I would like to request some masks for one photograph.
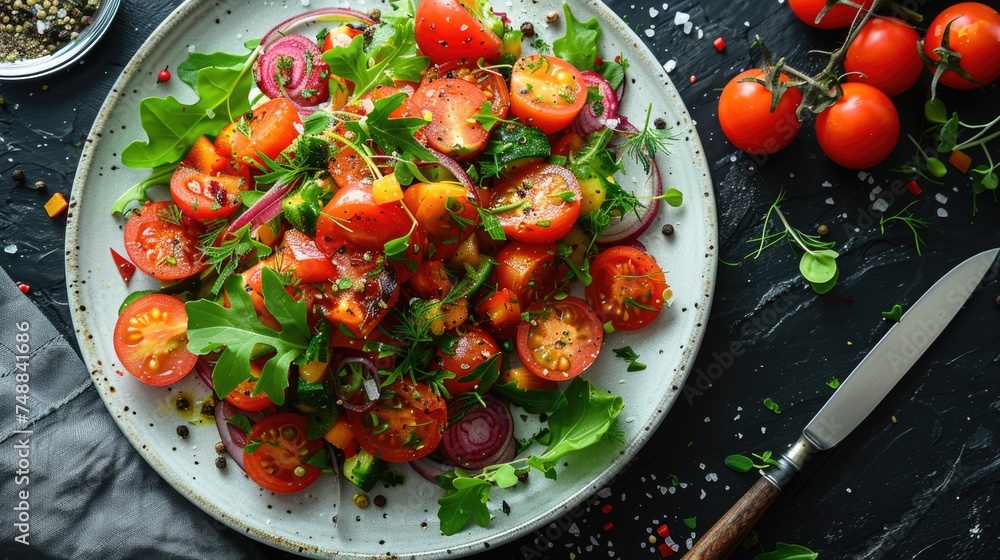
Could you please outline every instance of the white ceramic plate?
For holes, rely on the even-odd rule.
[[[651,327],[633,334],[615,333],[607,337],[608,349],[630,344],[650,368],[640,373],[626,373],[625,363],[607,350],[585,375],[598,386],[623,397],[625,404],[619,423],[627,438],[625,446],[602,446],[568,457],[555,482],[538,475],[510,490],[494,489],[490,507],[494,519],[487,529],[472,525],[450,538],[439,533],[436,501],[443,491],[409,471],[407,485],[377,492],[387,496],[387,507],[360,509],[350,500],[355,490],[346,482],[340,496],[332,477],[326,477],[303,493],[281,496],[262,491],[234,466],[221,471],[214,466],[217,431],[212,422],[191,426],[191,435],[182,441],[175,434],[176,426],[186,422],[171,404],[179,391],[205,396],[208,390],[192,375],[171,389],[149,387],[120,372],[111,337],[119,305],[129,290],[155,288],[155,282],[139,273],[126,290],[110,257],[109,246],[123,253],[122,222],[109,216],[112,204],[125,189],[145,177],[146,171],[123,168],[118,155],[130,141],[145,138],[139,122],[138,104],[143,97],[171,94],[190,102],[194,95],[177,79],[157,85],[155,73],[165,65],[176,66],[191,50],[240,52],[245,41],[262,35],[270,26],[304,9],[299,1],[263,1],[198,2],[190,0],[173,13],[151,36],[125,70],[108,97],[86,144],[73,190],[67,233],[67,278],[74,323],[80,346],[97,388],[112,415],[140,454],[176,489],[212,516],[268,544],[315,556],[336,554],[343,558],[398,557],[428,559],[472,554],[518,537],[567,512],[607,483],[651,436],[677,397],[702,339],[711,302],[716,269],[716,216],[710,175],[694,125],[663,69],[638,37],[602,3],[574,3],[574,11],[583,21],[595,15],[603,27],[602,53],[625,55],[631,62],[623,112],[638,120],[653,102],[653,116],[663,116],[681,138],[658,160],[667,184],[683,191],[686,200],[680,209],[665,208],[642,240],[664,269],[674,292],[673,304]],[[531,21],[548,42],[564,33],[561,23],[548,30],[543,21],[552,4],[516,0],[496,3],[515,22]],[[382,4],[369,0],[351,5],[363,11]],[[661,235],[661,225],[670,222],[677,230],[671,237]],[[510,515],[501,512],[501,500],[510,505]]]

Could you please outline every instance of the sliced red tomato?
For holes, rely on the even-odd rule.
[[[534,54],[520,59],[515,63],[510,80],[511,112],[526,124],[538,127],[549,135],[567,127],[578,115],[586,102],[587,95],[586,86],[579,71],[566,61],[552,56]]]
[[[169,201],[154,202],[150,201],[132,213],[126,223],[124,231],[124,243],[127,254],[132,261],[141,271],[159,280],[175,280],[189,277],[203,270],[208,264],[199,248],[199,236],[204,233],[204,226],[196,220],[180,212],[176,205]]]
[[[269,397],[264,393],[254,394],[257,381],[261,374],[264,363],[271,357],[270,356],[250,361],[250,369],[252,377],[240,383],[233,392],[226,396],[225,400],[238,409],[249,412],[260,412],[272,406],[273,404]]]
[[[534,375],[531,371],[524,367],[507,368],[501,371],[496,383],[500,386],[511,382],[515,383],[516,387],[523,390],[552,390],[560,388],[557,382]]]
[[[375,203],[371,183],[360,183],[341,188],[324,208],[317,222],[316,242],[321,251],[329,255],[331,251],[341,246],[341,239],[361,249],[380,251],[384,249],[386,242],[405,236],[411,229],[412,221],[398,201],[382,204]]]
[[[118,358],[125,370],[144,383],[155,386],[167,386],[179,381],[193,369],[197,357],[187,350],[187,316],[183,302],[175,297],[163,294],[148,294],[137,299],[128,305],[119,317],[114,328],[114,346]]]
[[[537,376],[554,381],[566,381],[579,375],[595,361],[603,343],[604,333],[601,321],[586,302],[574,296],[569,296],[561,300],[534,304],[528,311],[531,317],[530,322],[522,322],[518,329],[516,345],[518,354],[525,366]]]
[[[640,249],[630,246],[616,246],[601,251],[592,261],[590,267],[592,282],[585,289],[587,298],[602,322],[610,322],[615,330],[635,330],[648,324],[656,318],[664,304],[664,293],[668,288],[663,272],[652,257]]]
[[[421,262],[413,275],[407,282],[407,286],[416,297],[423,299],[443,299],[446,294],[451,291],[453,284],[442,261],[431,260]]]
[[[197,139],[195,143],[180,164],[192,168],[193,168],[204,174],[212,175],[224,171],[227,163],[227,159],[218,153],[212,142],[208,137],[203,135]]]
[[[229,175],[213,175],[202,172],[197,169],[181,164],[175,170],[170,179],[170,189],[173,200],[184,214],[200,220],[211,220],[230,217],[240,206],[241,202],[239,194],[245,185],[246,179]]]
[[[379,399],[374,407],[363,413],[351,409],[347,410],[352,430],[361,447],[376,457],[391,462],[406,462],[429,455],[440,443],[447,418],[446,402],[439,395],[435,395],[425,383],[413,383],[404,376],[387,387],[383,388]]]
[[[455,159],[462,160],[475,156],[485,148],[489,134],[480,122],[472,118],[480,113],[482,105],[489,100],[480,88],[466,80],[445,78],[424,82],[410,100],[410,111],[414,114],[423,115],[425,111],[430,112],[431,121],[421,129],[429,146]]]
[[[429,256],[439,260],[444,260],[451,256],[465,239],[472,235],[480,220],[477,208],[478,202],[476,195],[460,184],[450,183],[417,183],[408,187],[404,192],[403,202],[414,217],[430,243]]]
[[[482,58],[494,63],[499,59],[503,45],[501,39],[475,16],[470,9],[478,6],[477,0],[423,0],[418,4],[415,14],[415,39],[420,50],[434,62],[438,64],[462,58],[472,61]]]
[[[453,78],[462,79],[477,86],[491,103],[491,112],[499,118],[506,118],[510,109],[510,96],[506,81],[499,72],[489,69],[481,69],[476,66],[475,61],[451,60],[428,70],[424,77],[424,82],[445,78]]]
[[[452,397],[475,390],[482,394],[490,388],[495,380],[486,378],[481,375],[472,376],[476,368],[500,352],[500,348],[495,339],[483,329],[477,326],[465,324],[454,331],[446,333],[440,342],[432,362],[432,368],[437,371],[447,371],[455,374],[456,377],[444,380],[444,387]]]
[[[296,279],[305,283],[318,283],[327,282],[336,278],[338,272],[327,256],[319,250],[315,242],[314,238],[294,229],[289,229],[285,234],[278,252],[278,260],[282,268],[282,272],[291,271]]]
[[[538,244],[518,242],[512,242],[505,246],[497,256],[497,264],[493,273],[498,290],[507,289],[511,291],[524,310],[536,301],[553,292],[562,274],[562,269],[557,262],[558,249],[554,243]]]
[[[396,303],[400,291],[394,268],[386,262],[384,253],[361,250],[345,244],[331,252],[331,258],[336,274],[331,281],[324,284],[313,305],[340,332],[349,331],[350,335],[360,339],[370,334]]]
[[[263,489],[277,493],[291,493],[299,491],[311,485],[321,474],[321,468],[307,464],[309,460],[324,448],[322,440],[307,440],[307,421],[303,416],[292,413],[279,413],[263,417],[254,425],[249,440],[262,442],[251,452],[244,451],[244,462],[248,476]]]
[[[110,250],[116,267],[125,284],[128,285],[132,276],[133,276],[136,270],[136,266],[129,261],[112,248]]]
[[[507,237],[515,240],[536,243],[548,243],[558,241],[571,230],[581,212],[582,191],[574,174],[562,166],[539,162],[521,167],[509,178],[497,184],[492,197],[492,208]]]
[[[504,339],[513,339],[516,334],[516,330],[521,320],[521,306],[514,293],[509,288],[501,288],[477,306],[476,314],[482,325],[499,338]]]
[[[236,161],[241,162],[255,161],[263,164],[258,152],[262,153],[268,157],[274,159],[299,136],[299,129],[302,122],[297,109],[291,101],[282,96],[265,102],[253,110],[251,119],[236,125],[236,131],[231,137],[231,145]]]

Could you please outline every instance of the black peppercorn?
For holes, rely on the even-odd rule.
[[[659,117],[654,120],[654,124],[655,128],[661,130],[665,129],[667,125],[665,120],[663,118]]]
[[[215,466],[220,469],[225,469],[227,465],[226,457],[222,456],[218,456],[215,460]]]
[[[23,171],[19,169],[15,169],[12,174],[13,180],[18,183],[23,183],[25,179],[25,175]]]
[[[533,24],[529,22],[525,22],[521,24],[520,29],[524,38],[529,38],[534,37],[535,33]]]
[[[190,402],[187,398],[183,396],[178,396],[175,402],[175,405],[178,411],[185,411],[189,410],[191,406]]]
[[[674,226],[670,224],[666,224],[662,227],[661,231],[664,235],[668,236],[673,235],[674,231]]]
[[[373,502],[375,506],[380,507],[384,507],[386,504],[386,498],[382,495],[378,495],[374,498]]]
[[[176,432],[178,436],[182,438],[186,438],[189,434],[189,428],[185,425],[178,425],[176,429]]]
[[[205,416],[214,417],[215,406],[213,401],[209,400],[204,403],[201,410],[201,414]]]

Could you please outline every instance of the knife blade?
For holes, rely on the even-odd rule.
[[[727,558],[742,541],[791,479],[814,453],[832,448],[840,442],[869,415],[951,321],[983,280],[1000,252],[998,248],[982,252],[966,260],[947,273],[922,295],[861,361],[804,429],[798,440],[777,459],[777,466],[761,471],[762,478],[705,533],[685,556],[685,560],[721,560]]]

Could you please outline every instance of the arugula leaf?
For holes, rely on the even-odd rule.
[[[814,560],[820,555],[807,548],[799,545],[778,542],[776,550],[756,555],[753,560]]]
[[[259,50],[255,49],[243,57],[243,63],[226,67],[207,66],[197,71],[195,87],[199,100],[192,105],[184,105],[171,95],[165,98],[149,97],[140,102],[140,120],[149,142],[138,140],[131,143],[122,151],[121,160],[124,165],[135,168],[157,168],[166,164],[175,164],[179,162],[198,138],[203,135],[213,135],[250,109],[249,94],[254,82],[251,66]],[[190,66],[194,68],[204,61],[195,60]]]
[[[251,432],[252,428],[251,424],[249,420],[246,416],[239,414],[234,414],[228,420],[227,418],[227,423],[234,426],[238,428],[243,431],[248,437]]]
[[[445,494],[438,500],[439,508],[438,515],[440,522],[440,530],[446,535],[456,534],[464,528],[470,518],[474,519],[477,525],[484,527],[488,526],[490,519],[490,513],[486,505],[491,487],[490,482],[479,478],[459,477],[450,480],[447,485]]]
[[[506,383],[494,385],[493,390],[514,404],[521,407],[530,414],[550,413],[568,404],[564,393],[561,389],[539,390],[532,390],[519,388],[514,380]]]
[[[594,70],[598,52],[598,44],[601,34],[600,24],[595,17],[583,23],[576,18],[572,12],[568,3],[564,3],[563,7],[566,21],[566,33],[564,37],[555,40],[552,44],[552,50],[554,55],[565,60],[581,71]]]
[[[225,284],[225,291],[230,303],[229,309],[207,299],[186,302],[185,307],[188,317],[188,350],[196,354],[203,354],[224,348],[213,371],[213,381],[217,395],[228,395],[243,381],[250,378],[250,360],[262,354],[273,353],[264,366],[255,387],[256,393],[263,392],[278,406],[284,403],[290,364],[305,353],[312,338],[306,321],[306,306],[304,302],[296,301],[287,292],[277,272],[265,267],[262,271],[262,290],[265,306],[282,327],[277,331],[260,323],[248,293],[243,290],[239,278],[233,275]]]
[[[246,55],[223,52],[207,53],[193,52],[186,59],[177,66],[176,73],[179,79],[193,88],[197,88],[197,76],[201,70],[212,67],[221,68],[229,68],[238,67],[246,62]],[[244,44],[248,50],[253,50],[259,43],[259,38]]]
[[[605,60],[601,66],[597,70],[609,83],[616,91],[620,85],[624,82],[626,73],[629,66],[629,62],[623,55],[620,55],[614,60],[609,61]]]
[[[622,399],[597,388],[588,380],[578,377],[571,382],[565,393],[567,404],[550,414],[548,424],[552,439],[546,449],[541,455],[528,458],[529,465],[544,472],[549,476],[549,472],[560,459],[569,453],[588,447],[600,441],[616,424],[616,420],[623,407]]]
[[[394,154],[403,159],[430,161],[437,161],[436,157],[415,138],[414,134],[428,122],[423,119],[414,117],[390,118],[390,114],[404,103],[407,94],[401,92],[376,100],[373,108],[367,115],[356,121],[346,121],[345,125],[348,130],[356,134],[360,143],[369,139],[388,154]]]

